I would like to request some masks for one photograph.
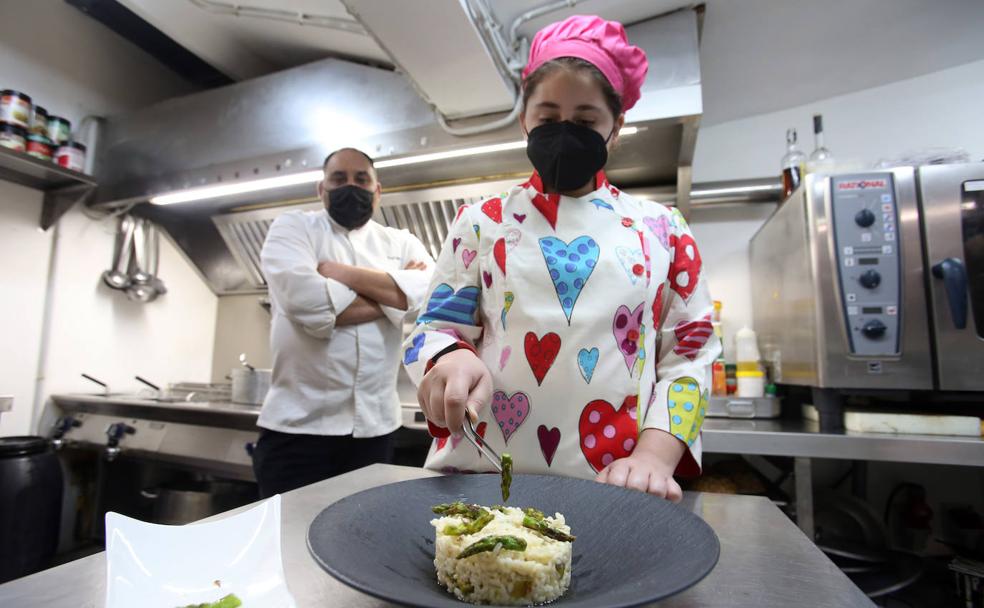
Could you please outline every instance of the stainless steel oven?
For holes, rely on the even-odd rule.
[[[984,162],[827,175],[810,175],[753,237],[750,248],[754,318],[762,353],[779,383],[826,389],[895,389],[955,391],[984,391]]]

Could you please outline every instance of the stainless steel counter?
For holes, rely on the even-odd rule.
[[[721,542],[720,560],[713,572],[695,587],[658,605],[662,607],[698,607],[753,606],[765,608],[808,604],[815,607],[873,606],[860,590],[766,498],[687,493],[682,504],[700,516],[713,527]],[[300,607],[331,606],[366,608],[392,605],[348,588],[321,570],[308,553],[306,535],[309,524],[323,508],[345,496],[375,486],[435,474],[421,469],[376,465],[284,494],[282,528],[285,568],[288,584]],[[0,586],[0,605],[22,608],[102,608],[105,590],[105,554],[99,554]]]
[[[143,418],[165,422],[173,422],[249,430],[255,430],[260,410],[260,406],[244,405],[221,401],[159,401],[134,395],[54,394],[51,399],[58,403],[66,413],[94,413],[120,416],[126,418]]]
[[[900,435],[869,433],[820,433],[818,423],[805,420],[733,419],[709,418],[704,421],[703,435],[704,451],[710,453],[752,454],[802,457],[978,466],[984,466],[984,440],[978,437],[960,437],[921,435]],[[52,396],[75,411],[106,413],[129,417],[146,417],[156,420],[222,426],[254,431],[260,408],[224,402],[159,402],[122,396],[114,397],[74,394]]]
[[[984,466],[984,439],[973,437],[845,432],[841,433],[820,433],[818,423],[807,420],[750,420],[709,418],[705,420],[702,435],[704,452],[711,453],[745,454],[840,459],[976,466]]]

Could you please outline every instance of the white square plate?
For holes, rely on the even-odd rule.
[[[232,592],[242,600],[243,608],[297,608],[287,588],[281,558],[281,537],[280,496],[277,495],[244,512],[213,522],[176,526],[151,524],[111,512],[106,514],[107,562],[107,581],[106,608],[174,608],[198,603],[213,602]]]

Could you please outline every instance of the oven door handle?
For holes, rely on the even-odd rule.
[[[943,281],[952,320],[956,329],[966,329],[968,309],[967,303],[968,295],[967,278],[965,268],[961,259],[951,257],[941,261],[932,267],[933,276]]]

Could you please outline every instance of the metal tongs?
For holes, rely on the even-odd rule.
[[[492,450],[476,432],[468,412],[465,412],[463,431],[464,436],[480,453],[484,457],[489,460],[497,472],[501,474],[503,470],[501,458],[494,450]]]

